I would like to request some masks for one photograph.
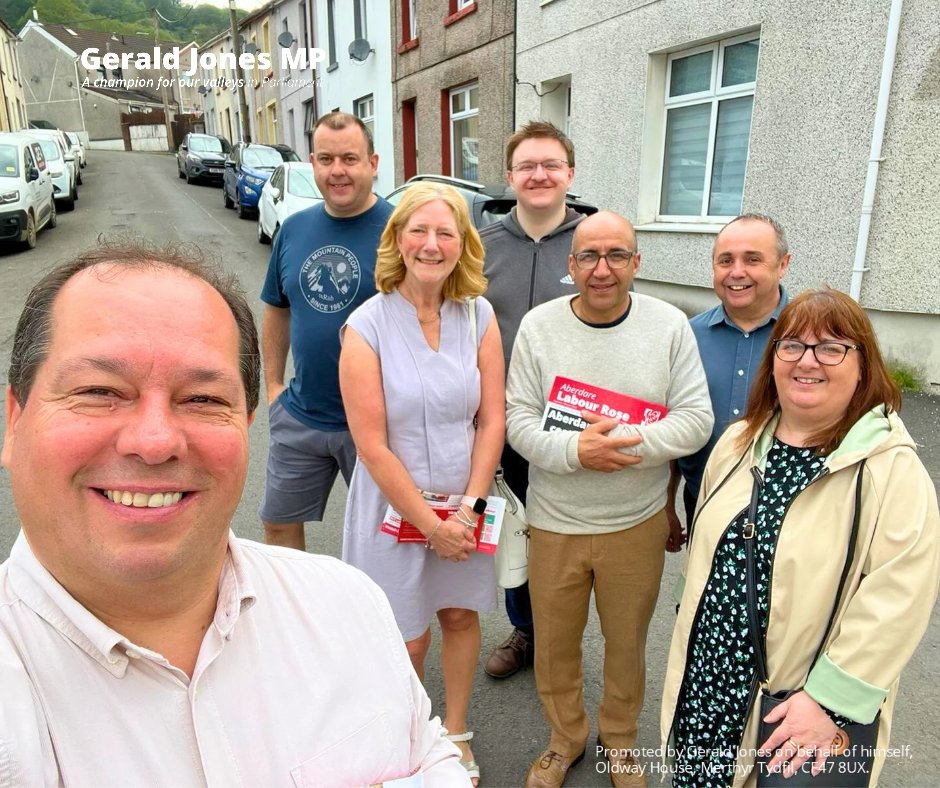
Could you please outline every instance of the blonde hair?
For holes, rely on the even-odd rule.
[[[461,243],[461,254],[454,269],[445,282],[443,288],[444,299],[462,300],[467,297],[483,295],[488,285],[483,273],[484,249],[478,233],[471,221],[466,202],[457,190],[446,184],[431,182],[423,182],[407,188],[390,217],[380,239],[375,266],[375,280],[377,289],[383,293],[390,293],[405,279],[406,269],[399,248],[398,237],[415,212],[425,205],[436,200],[444,201],[454,214]]]

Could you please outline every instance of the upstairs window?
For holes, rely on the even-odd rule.
[[[364,124],[374,139],[374,96],[371,94],[362,98],[358,99],[354,102],[354,113]]]
[[[733,217],[741,213],[759,49],[759,37],[752,33],[668,55],[665,85],[662,175],[657,219],[665,221]]]
[[[335,14],[335,5],[334,0],[327,0],[327,33],[328,55],[329,62],[328,66],[328,70],[334,70],[338,65],[336,47]]]
[[[475,83],[450,90],[450,105],[451,173],[456,177],[475,181],[478,177],[478,154],[479,124],[478,85]]]

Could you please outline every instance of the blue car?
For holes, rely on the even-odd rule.
[[[248,218],[256,213],[262,188],[268,180],[276,167],[283,163],[282,155],[275,149],[265,145],[240,142],[235,145],[224,164],[223,187],[223,201],[226,208],[236,208],[239,218]]]

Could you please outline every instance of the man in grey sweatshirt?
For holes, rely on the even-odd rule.
[[[506,147],[507,180],[517,194],[517,206],[501,221],[482,229],[481,235],[486,251],[484,272],[489,281],[486,296],[494,308],[502,339],[507,368],[519,322],[532,307],[575,291],[567,266],[574,230],[584,216],[566,205],[566,195],[574,176],[574,147],[569,138],[551,123],[537,120],[524,125],[509,138]],[[483,668],[493,678],[505,678],[532,664],[534,652],[534,632],[528,584],[505,591],[506,610],[514,629],[508,638],[491,653]],[[524,504],[528,482],[528,463],[507,444],[501,460],[507,483]]]
[[[698,450],[709,438],[713,422],[707,384],[694,337],[684,313],[663,301],[629,291],[640,260],[632,224],[617,214],[603,211],[582,221],[576,231],[568,268],[578,292],[535,307],[522,320],[515,341],[507,383],[507,431],[509,443],[530,463],[527,517],[530,527],[529,579],[535,627],[540,642],[534,661],[537,687],[552,734],[547,749],[532,763],[525,788],[561,787],[568,769],[583,756],[590,725],[582,699],[581,641],[593,590],[605,643],[603,696],[599,711],[599,744],[605,749],[614,786],[646,786],[645,778],[632,756],[644,694],[646,635],[659,590],[668,531],[665,503],[670,461]],[[627,397],[642,401],[636,418],[620,415],[631,410]],[[562,406],[545,408],[552,391]]]

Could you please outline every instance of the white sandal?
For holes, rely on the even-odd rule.
[[[460,764],[465,768],[471,780],[480,780],[480,767],[472,756],[470,760],[460,760]],[[446,738],[452,742],[468,742],[473,738],[474,734],[471,730],[462,733],[446,734]]]

